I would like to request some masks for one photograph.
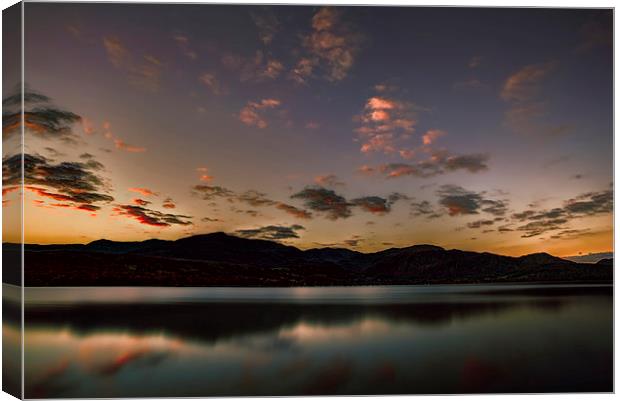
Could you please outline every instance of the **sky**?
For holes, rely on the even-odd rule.
[[[515,255],[542,251],[562,256],[611,251],[613,236],[612,14],[610,10],[375,7],[254,6],[25,3],[25,149],[24,234],[26,243],[85,243],[102,238],[117,240],[173,239],[220,230],[237,236],[273,240],[302,248],[343,247],[365,252],[424,243],[451,248]],[[19,204],[19,119],[4,118],[3,131],[3,206],[7,211]],[[19,102],[11,101],[11,85],[4,85],[4,109],[19,114]],[[4,230],[5,241],[15,240],[16,232]]]

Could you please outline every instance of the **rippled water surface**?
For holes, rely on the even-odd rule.
[[[421,393],[612,391],[613,334],[612,329],[612,287],[604,286],[427,286],[287,288],[32,288],[26,289],[25,334],[25,397],[94,397]],[[11,289],[5,286],[5,322],[3,327],[5,344],[19,343],[18,305],[11,305]]]

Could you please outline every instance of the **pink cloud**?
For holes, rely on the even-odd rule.
[[[240,121],[249,126],[255,126],[261,129],[266,128],[268,124],[267,120],[261,115],[261,111],[265,109],[270,109],[278,107],[282,104],[280,100],[268,98],[269,99],[263,99],[258,102],[248,102],[244,108],[240,111],[239,116]]]
[[[438,138],[446,135],[446,132],[441,130],[435,129],[430,129],[432,130],[428,130],[422,137],[422,140],[424,145],[430,145]]]

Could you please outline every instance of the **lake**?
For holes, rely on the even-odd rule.
[[[502,393],[519,392],[609,392],[613,390],[613,287],[602,285],[448,285],[438,286],[317,287],[291,288],[155,288],[139,287],[91,288],[26,288],[25,293],[25,394],[27,398],[273,395]],[[17,349],[19,342],[19,305],[14,303],[16,287],[4,285],[4,342]]]

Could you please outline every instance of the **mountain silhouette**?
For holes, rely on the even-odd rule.
[[[449,250],[433,245],[418,245],[402,248],[392,248],[372,253],[364,253],[342,248],[321,248],[305,250],[271,241],[242,238],[219,232],[182,238],[174,241],[152,239],[138,242],[119,242],[102,239],[86,244],[48,245],[25,245],[25,286],[140,285],[175,286],[280,286],[335,285],[422,284],[445,284],[531,282],[612,282],[612,263],[582,264],[573,262],[544,253],[538,253],[517,257],[457,250]],[[20,248],[19,244],[3,244],[3,258],[16,259]],[[5,273],[5,281],[11,282],[13,275]]]

